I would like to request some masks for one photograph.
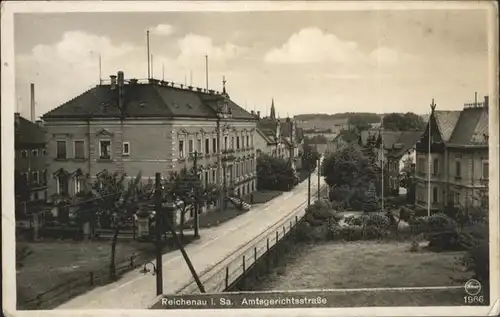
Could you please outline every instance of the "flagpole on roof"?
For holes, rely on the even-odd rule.
[[[431,109],[431,113],[429,117],[428,124],[428,176],[428,192],[427,207],[427,211],[429,217],[431,213],[431,160],[431,119],[433,111],[435,106],[434,99],[432,99]]]
[[[148,71],[147,69],[148,79],[152,78],[151,77],[151,73],[150,60],[150,40],[149,31],[148,29],[146,33],[147,37],[147,65]]]
[[[384,209],[384,170],[385,166],[384,161],[384,145],[383,126],[383,122],[384,114],[382,114],[381,117],[380,133],[381,139],[381,146],[380,144],[381,150],[382,159],[381,162],[381,199],[381,210],[383,213]]]

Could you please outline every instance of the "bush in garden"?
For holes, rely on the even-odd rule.
[[[367,191],[365,199],[363,203],[363,210],[366,212],[374,212],[379,210],[380,206],[378,197],[376,191],[375,186],[371,182]]]
[[[413,221],[415,217],[415,213],[412,209],[404,207],[402,207],[400,208],[399,219],[403,221],[409,223]]]
[[[465,256],[463,257],[462,262],[466,267],[466,271],[474,272],[473,278],[477,279],[483,286],[489,285],[489,245],[488,240],[484,240],[468,250]],[[487,287],[484,288],[487,289]]]

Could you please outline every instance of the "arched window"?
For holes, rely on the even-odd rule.
[[[57,186],[57,193],[61,195],[68,195],[68,175],[64,173],[61,173],[56,176]]]

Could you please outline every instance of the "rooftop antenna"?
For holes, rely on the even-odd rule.
[[[147,30],[147,59],[148,75],[148,79],[152,78],[151,77],[150,59],[150,45],[149,30]]]
[[[102,82],[102,64],[101,55],[100,53],[98,57],[99,59],[99,83],[101,86]]]
[[[187,86],[187,77],[188,76],[184,75],[184,86]]]
[[[153,54],[151,54],[151,78],[154,78],[154,74],[153,73],[154,69],[153,58]]]
[[[205,57],[206,74],[206,89],[208,90],[209,85],[208,78],[209,77],[208,74],[208,54],[206,54]]]
[[[194,85],[193,84],[193,73],[191,69],[190,71],[190,86]]]
[[[165,78],[164,77],[164,64],[162,61],[162,80],[163,82]]]

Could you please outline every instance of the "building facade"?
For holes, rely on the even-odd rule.
[[[43,116],[47,133],[48,172],[49,178],[48,184],[49,194],[72,196],[81,191],[88,177],[92,178],[103,171],[122,173],[133,179],[140,172],[143,179],[154,179],[155,173],[159,172],[165,176],[170,172],[192,167],[196,156],[201,178],[204,184],[216,183],[237,194],[247,194],[256,190],[256,163],[254,143],[256,130],[256,118],[232,101],[226,91],[224,80],[222,92],[192,87],[151,79],[144,82],[133,79],[125,80],[123,72],[118,72],[117,76],[112,76],[108,83],[99,85],[67,102]]]
[[[32,122],[22,117],[19,113],[15,113],[15,158],[16,202],[26,202],[45,201],[47,198],[47,175],[45,139],[45,130],[41,121]]]
[[[478,103],[466,104],[461,111],[437,111],[435,103],[431,105],[431,112],[426,129],[416,146],[416,205],[423,208],[429,208],[433,210],[438,210],[450,205],[465,207],[478,204],[482,196],[487,195],[489,174],[488,151],[488,98],[486,95],[484,102]]]

